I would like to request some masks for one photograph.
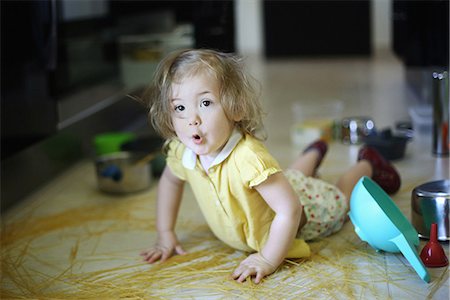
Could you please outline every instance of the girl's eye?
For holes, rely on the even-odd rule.
[[[211,101],[209,100],[203,100],[201,103],[202,106],[209,106],[211,103]]]
[[[185,107],[182,105],[176,105],[174,108],[174,109],[176,112],[180,112],[185,110]]]

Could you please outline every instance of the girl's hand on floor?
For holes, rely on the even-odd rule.
[[[261,282],[262,278],[273,273],[277,268],[279,266],[276,266],[263,257],[260,253],[252,254],[242,261],[232,274],[232,278],[236,280],[241,283],[245,281],[247,277],[251,276],[255,276],[254,282],[257,284]]]
[[[163,233],[158,233],[158,240],[156,244],[151,248],[143,251],[139,254],[144,257],[144,261],[149,263],[153,263],[159,260],[159,261],[163,262],[173,255],[174,251],[176,254],[183,255],[187,253],[182,247],[179,242],[174,232],[165,232]]]

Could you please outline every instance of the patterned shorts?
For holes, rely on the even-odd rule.
[[[324,237],[332,234],[340,230],[345,222],[348,206],[345,195],[336,187],[322,180],[315,178],[306,176],[298,170],[288,169],[285,174],[298,196],[301,203],[304,207],[304,211],[307,218],[307,222],[301,230],[297,233],[297,237],[306,240],[311,240],[320,237]]]

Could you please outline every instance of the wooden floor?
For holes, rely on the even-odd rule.
[[[401,254],[377,252],[357,237],[349,221],[339,233],[311,244],[313,255],[308,259],[286,261],[278,271],[256,286],[250,282],[239,284],[229,278],[230,273],[245,255],[226,246],[215,238],[209,230],[189,189],[185,193],[177,227],[178,234],[188,254],[174,257],[164,264],[148,265],[141,262],[139,252],[150,245],[156,237],[154,224],[156,179],[148,191],[120,197],[107,195],[97,191],[93,162],[84,160],[2,216],[1,249],[1,298],[68,299],[113,299],[121,298],[144,299],[380,299],[449,299],[449,268],[430,269],[431,283],[423,282]],[[407,105],[414,96],[406,87],[404,69],[398,60],[388,53],[370,58],[291,60],[265,62],[256,58],[248,58],[249,65],[256,78],[261,81],[263,102],[267,112],[266,127],[269,137],[266,144],[283,167],[287,167],[302,149],[302,143],[293,144],[292,129],[300,121],[292,108],[296,105],[321,110],[324,104],[341,103],[343,109],[333,117],[370,116],[378,128],[392,127],[398,121],[409,120]],[[403,180],[401,190],[392,198],[409,220],[411,190],[417,185],[436,179],[449,178],[449,160],[432,157],[429,137],[421,134],[408,144],[405,158],[394,162]],[[329,152],[319,172],[324,179],[332,182],[356,160],[359,145],[348,145],[332,140]],[[443,245],[448,256],[448,243]]]

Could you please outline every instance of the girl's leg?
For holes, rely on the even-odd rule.
[[[354,187],[360,178],[364,176],[372,177],[373,171],[372,167],[369,161],[365,160],[360,160],[342,175],[336,184],[336,185],[342,192],[346,197],[348,204],[349,204],[351,194]]]
[[[302,153],[298,158],[297,158],[289,168],[291,169],[295,169],[300,171],[306,176],[313,176],[315,173],[317,164],[321,158],[321,154],[317,151],[311,151],[313,150]]]
[[[317,169],[321,163],[328,149],[327,143],[321,140],[318,140],[308,146],[303,152],[293,163],[289,168],[300,171],[306,176],[311,176],[315,175]],[[307,221],[306,215],[303,209],[301,221],[299,225],[299,232],[303,227]]]
[[[317,140],[308,146],[298,158],[294,162],[289,168],[301,171],[305,176],[311,176],[315,175],[316,171],[320,165],[323,159],[327,152],[328,148],[327,143],[321,140]]]

